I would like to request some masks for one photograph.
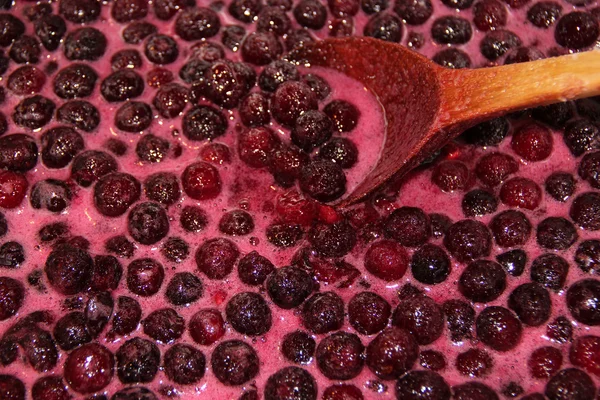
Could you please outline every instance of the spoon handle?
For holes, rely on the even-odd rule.
[[[440,110],[444,112],[438,116],[439,129],[476,123],[504,113],[525,108],[596,95],[600,94],[600,50],[575,54],[524,63],[470,70],[440,70],[441,96]]]

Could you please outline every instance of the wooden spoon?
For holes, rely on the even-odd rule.
[[[515,110],[600,94],[600,51],[591,51],[525,63],[488,68],[454,70],[441,67],[419,54],[403,46],[367,37],[330,38],[307,44],[290,55],[291,60],[309,65],[333,68],[363,83],[379,99],[386,121],[385,141],[379,161],[356,189],[339,203],[340,208],[362,200],[392,177],[405,174],[450,140],[477,123]]]

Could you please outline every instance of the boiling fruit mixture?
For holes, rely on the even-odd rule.
[[[0,1],[0,30],[0,400],[155,400],[159,399],[324,400],[486,400],[505,399],[595,400],[600,376],[600,222],[600,100],[589,99],[526,110],[472,127],[404,179],[395,179],[366,202],[341,211],[331,205],[354,188],[376,163],[384,143],[385,119],[377,101],[362,85],[336,72],[290,64],[284,58],[291,49],[331,36],[363,35],[406,45],[448,68],[483,68],[594,49],[600,34],[595,0],[214,0],[99,0]]]

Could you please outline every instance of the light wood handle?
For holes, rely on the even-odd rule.
[[[515,110],[596,95],[600,94],[600,50],[580,53],[525,63],[470,70],[444,70],[440,72],[441,92],[441,111],[438,121],[441,128],[461,124],[471,120],[475,122]]]

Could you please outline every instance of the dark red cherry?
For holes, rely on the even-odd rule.
[[[400,279],[405,273],[409,263],[408,256],[406,250],[395,241],[387,240],[383,240],[374,243],[369,247],[365,255],[364,261],[366,270],[377,277],[386,281],[392,281]]]
[[[390,327],[383,331],[371,341],[367,347],[366,354],[366,363],[370,370],[381,379],[389,380],[398,378],[412,368],[418,357],[418,345],[413,336],[405,330],[397,327]]]
[[[432,174],[432,182],[445,192],[451,192],[459,190],[465,190],[470,183],[470,178],[469,171],[465,164],[459,161],[453,160],[448,160],[442,162],[437,165]]]
[[[222,279],[229,275],[233,269],[235,263],[239,256],[239,249],[232,241],[222,238],[206,240],[198,249],[195,256],[196,262],[198,269],[210,279]]]
[[[554,347],[547,346],[538,348],[532,352],[527,362],[529,372],[534,378],[541,379],[547,379],[560,370],[563,362],[563,357],[561,351]]]
[[[346,380],[354,378],[361,373],[364,363],[364,352],[365,348],[358,336],[354,334],[345,332],[337,332],[322,339],[316,350],[316,359],[319,370],[328,378],[334,380]]]
[[[207,200],[217,197],[221,191],[221,181],[219,171],[213,166],[205,162],[196,162],[186,167],[181,177],[183,188],[186,194],[192,198],[198,200]]]
[[[132,261],[127,268],[127,288],[133,293],[143,297],[151,296],[158,292],[164,279],[164,270],[163,266],[152,258],[143,258]]]
[[[552,135],[549,129],[542,125],[533,123],[519,127],[513,134],[511,144],[512,147],[515,152],[524,159],[528,161],[540,161],[549,157],[553,149],[553,142]]]
[[[197,343],[206,346],[210,345],[220,339],[225,333],[225,324],[220,312],[215,309],[202,309],[195,313],[190,319],[188,328],[192,339]]]
[[[164,308],[151,312],[142,322],[143,330],[144,334],[161,343],[170,343],[182,336],[185,326],[185,321],[173,308]]]
[[[508,351],[516,347],[520,342],[523,329],[521,323],[515,315],[507,309],[499,306],[491,306],[484,309],[477,318],[476,325],[477,336],[484,344],[497,351],[503,352]]]
[[[259,358],[255,350],[248,344],[240,340],[229,340],[221,343],[213,350],[211,358],[211,364],[212,370],[218,380],[226,386],[234,386],[243,384],[254,378],[259,373]]]
[[[85,394],[99,391],[109,384],[114,373],[114,356],[106,347],[93,343],[81,346],[69,354],[64,365],[64,375],[65,379],[72,389],[79,393]]]
[[[122,383],[144,383],[151,382],[158,372],[160,361],[160,351],[157,345],[148,340],[137,337],[128,340],[121,345],[115,354],[117,371],[119,379]]]
[[[594,382],[588,374],[576,368],[568,368],[562,370],[553,376],[546,385],[545,392],[546,397],[553,400],[568,397],[575,399],[587,399],[592,400],[596,395],[596,388]]]
[[[310,400],[317,400],[317,383],[313,376],[307,371],[298,367],[291,366],[281,369],[273,374],[269,377],[265,386],[265,400],[278,400],[285,399],[287,393],[293,393],[293,396],[303,399]]]

